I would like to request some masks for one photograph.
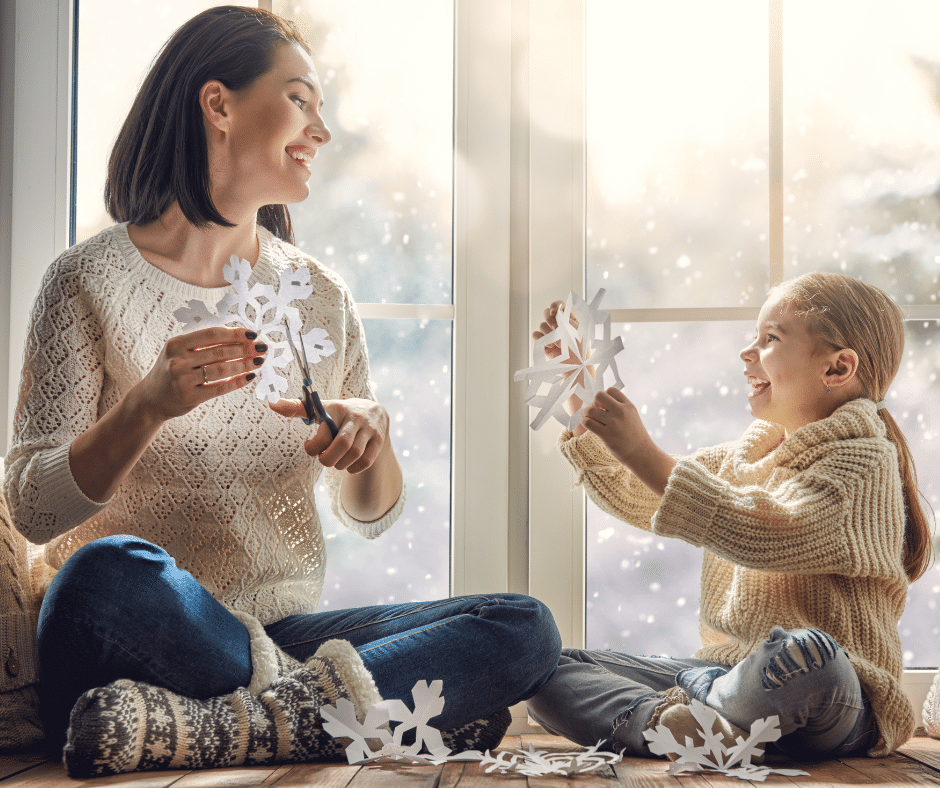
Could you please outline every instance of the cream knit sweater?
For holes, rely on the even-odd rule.
[[[75,484],[68,461],[71,442],[112,407],[149,371],[166,341],[182,331],[172,312],[195,298],[213,307],[231,287],[206,289],[181,282],[147,263],[129,240],[125,225],[116,225],[65,252],[47,271],[32,311],[11,448],[7,456],[4,490],[14,524],[32,542],[45,545],[44,560],[57,570],[77,548],[94,539],[113,534],[133,534],[162,546],[221,602],[266,624],[293,614],[315,612],[322,587],[326,561],[325,544],[314,503],[314,486],[322,467],[302,449],[312,427],[273,413],[248,387],[210,401],[164,424],[110,502],[91,502]],[[248,285],[263,281],[277,289],[281,270],[308,266],[314,293],[299,307],[305,327],[324,327],[338,350],[313,367],[314,385],[324,399],[372,397],[362,324],[346,286],[337,275],[259,227],[260,254]],[[380,534],[398,518],[404,503],[404,488],[394,507],[379,521],[361,524],[343,511],[339,496],[342,474],[329,469],[326,475],[334,512],[349,527],[370,539]],[[293,370],[287,396],[299,396],[299,373]]]
[[[839,408],[832,416],[802,428],[784,440],[783,428],[757,420],[738,441],[702,450],[678,461],[661,501],[623,467],[591,432],[574,439],[569,431],[560,438],[561,453],[573,464],[591,499],[605,511],[636,526],[704,548],[701,587],[700,632],[703,646],[694,657],[725,664],[738,664],[762,642],[775,624],[786,629],[816,627],[833,636],[846,650],[875,711],[882,741],[868,752],[875,757],[886,755],[911,737],[915,723],[912,708],[900,685],[902,654],[897,625],[905,605],[908,580],[902,564],[905,518],[897,455],[871,400],[859,399]]]

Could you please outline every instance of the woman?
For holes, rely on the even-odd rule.
[[[341,278],[294,248],[286,203],[305,199],[311,163],[331,136],[321,115],[322,92],[308,49],[291,25],[262,10],[221,6],[190,19],[167,43],[144,82],[112,151],[104,196],[116,225],[64,253],[48,270],[33,309],[5,490],[18,530],[45,548],[45,560],[58,571],[44,600],[38,633],[43,721],[52,744],[63,743],[73,704],[67,759],[73,774],[320,757],[332,754],[317,715],[294,715],[300,691],[307,706],[349,696],[361,714],[375,698],[408,698],[415,681],[442,679],[447,703],[435,726],[451,730],[482,719],[465,744],[496,741],[507,725],[506,707],[531,695],[553,673],[560,650],[559,635],[545,606],[524,596],[492,595],[316,614],[326,556],[312,491],[323,466],[335,513],[347,526],[372,539],[394,523],[405,503],[401,472],[389,439],[387,411],[371,395],[362,325]],[[183,335],[172,313],[191,298],[212,304],[230,290],[221,272],[232,253],[252,264],[250,283],[278,284],[282,270],[308,268],[314,293],[300,307],[303,323],[326,328],[338,351],[314,367],[315,384],[340,431],[334,439],[323,423],[311,438],[298,401],[282,400],[269,409],[255,398],[250,386],[268,348],[244,328],[207,328]],[[230,741],[264,718],[269,700],[288,721],[287,740],[243,747],[237,751],[187,749],[197,738]],[[151,726],[165,708],[184,709],[186,731],[142,746],[137,725]],[[142,721],[114,712],[129,704],[148,709]],[[243,714],[219,712],[261,702]]]

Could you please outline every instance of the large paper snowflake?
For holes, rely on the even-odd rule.
[[[611,340],[611,315],[597,309],[606,291],[600,288],[589,304],[574,292],[570,292],[565,304],[557,313],[557,328],[536,341],[533,348],[533,366],[515,372],[514,381],[529,380],[524,402],[540,410],[529,426],[535,430],[540,429],[550,417],[553,417],[570,431],[580,423],[583,409],[590,406],[597,392],[604,388],[604,373],[610,368],[614,377],[614,387],[623,389],[615,358],[623,348],[622,338],[618,336]],[[572,395],[578,397],[582,404],[576,412],[570,415],[565,410],[565,404]],[[545,359],[545,347],[556,342],[560,344],[560,355],[551,359]],[[593,367],[593,376],[588,367]]]
[[[229,265],[223,267],[223,276],[234,288],[234,292],[227,294],[217,303],[213,312],[201,300],[192,300],[173,313],[187,331],[216,326],[240,325],[258,334],[258,340],[267,343],[268,349],[264,363],[256,373],[258,377],[255,390],[258,399],[276,402],[288,388],[288,378],[281,374],[293,359],[287,339],[287,330],[303,346],[310,364],[314,364],[335,352],[335,346],[323,328],[315,327],[303,334],[299,310],[291,304],[296,300],[304,300],[311,295],[310,271],[306,268],[286,269],[281,274],[277,292],[272,285],[257,283],[250,287],[251,266],[249,262],[232,254]]]
[[[717,712],[694,699],[690,703],[690,711],[699,725],[698,733],[702,736],[703,744],[697,747],[688,736],[685,742],[678,742],[671,730],[660,724],[653,730],[645,730],[643,734],[652,753],[669,757],[674,761],[667,774],[679,774],[687,772],[718,771],[743,780],[764,781],[771,773],[786,776],[808,776],[806,772],[797,770],[775,769],[752,763],[752,759],[763,754],[765,744],[780,738],[779,720],[776,715],[753,722],[747,738],[739,736],[733,746],[727,747],[724,743],[721,735],[714,730],[718,717]]]

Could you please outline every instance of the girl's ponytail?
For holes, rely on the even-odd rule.
[[[886,427],[887,437],[896,445],[904,496],[906,522],[903,557],[903,565],[908,578],[912,582],[924,574],[929,567],[931,560],[932,542],[930,524],[920,501],[923,496],[918,487],[916,471],[911,453],[905,437],[896,421],[886,408],[878,411]]]
[[[882,400],[900,367],[904,345],[903,315],[896,303],[880,289],[844,275],[832,273],[808,273],[779,285],[783,295],[797,313],[805,317],[820,341],[835,349],[850,348],[859,355],[858,379],[862,388],[861,396],[877,402]],[[926,511],[921,504],[914,463],[908,444],[899,426],[887,409],[881,408],[878,412],[886,428],[887,436],[896,446],[905,504],[905,528],[902,560],[905,571],[911,582],[923,575],[932,560],[931,530]]]

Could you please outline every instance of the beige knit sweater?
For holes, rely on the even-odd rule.
[[[783,428],[757,420],[738,441],[709,448],[678,460],[661,501],[617,461],[591,432],[574,439],[569,431],[561,435],[560,450],[575,468],[591,499],[605,511],[636,526],[704,548],[701,587],[700,632],[703,646],[694,657],[725,664],[738,664],[762,642],[775,624],[787,629],[813,627],[826,631],[844,647],[872,704],[882,739],[868,754],[883,757],[904,743],[914,733],[913,707],[901,688],[902,654],[897,625],[905,605],[908,582],[902,563],[905,517],[897,455],[871,400],[859,399],[839,408],[832,416],[802,428],[784,440]]]

